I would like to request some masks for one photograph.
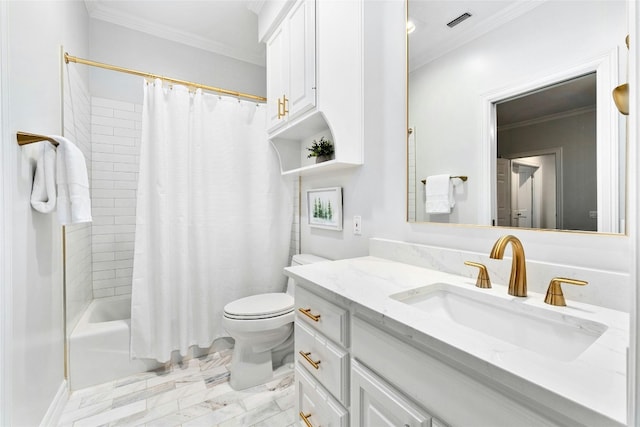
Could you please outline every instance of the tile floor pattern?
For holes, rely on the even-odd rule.
[[[280,368],[275,379],[265,384],[241,391],[234,391],[229,385],[229,372],[227,367],[231,358],[231,350],[226,350],[198,359],[193,359],[183,364],[135,375],[118,380],[73,392],[59,420],[58,427],[165,426],[204,427],[214,426],[225,427],[291,427],[300,425],[295,414],[294,375],[291,368]]]

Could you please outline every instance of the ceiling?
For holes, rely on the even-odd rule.
[[[111,0],[85,0],[86,7],[91,18],[109,22],[139,31],[261,66],[265,66],[265,45],[258,42],[258,19],[257,14],[263,2],[254,0],[137,0],[133,1]]]
[[[497,108],[497,125],[501,127],[560,114],[570,111],[596,109],[596,72],[573,79],[509,100],[498,103]]]
[[[412,72],[428,63],[522,15],[543,4],[545,0],[408,0],[409,20],[415,24],[416,28],[409,36],[409,70]],[[595,107],[595,74],[591,78],[577,79],[570,83],[559,85],[503,103],[499,109],[498,123],[503,126],[523,122],[582,108]],[[446,24],[465,13],[469,13],[472,17],[451,28]]]
[[[416,29],[409,37],[409,47],[410,69],[413,70],[480,36],[544,3],[544,1],[535,0],[409,0],[408,7],[409,20],[415,24]],[[451,28],[446,25],[464,13],[472,14],[470,18]]]

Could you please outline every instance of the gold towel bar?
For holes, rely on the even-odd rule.
[[[457,178],[465,182],[469,179],[468,178],[467,176],[451,176],[450,178],[452,179]],[[425,186],[426,184],[426,179],[421,180],[421,181]]]
[[[17,134],[17,141],[20,146],[42,141],[48,141],[52,144],[57,147],[59,143],[52,138],[47,136],[36,134],[18,131]]]

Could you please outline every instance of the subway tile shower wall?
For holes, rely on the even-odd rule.
[[[91,125],[92,167],[91,188],[93,221],[92,230],[93,286],[94,298],[98,298],[131,293],[135,230],[136,200],[141,134],[142,105],[93,97],[91,104]]]
[[[66,285],[66,310],[67,332],[73,330],[82,313],[93,297],[92,287],[91,222],[65,226],[65,251],[66,261],[65,265]],[[64,106],[64,136],[75,142],[82,152],[86,159],[89,178],[91,177],[91,137],[90,133],[91,109],[91,101],[87,84],[78,74],[77,67],[64,67],[63,84]]]

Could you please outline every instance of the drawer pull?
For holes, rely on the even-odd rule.
[[[321,362],[320,360],[316,361],[314,361],[308,356],[312,353],[310,352],[306,352],[300,351],[299,354],[310,364],[316,369],[319,369],[319,366]]]
[[[316,322],[318,322],[320,319],[321,315],[319,314],[315,315],[311,314],[311,308],[306,309],[300,308],[299,307],[299,311],[306,316]]]
[[[301,411],[299,414],[300,417],[304,422],[307,427],[313,427],[313,425],[307,419],[311,417],[311,413],[307,414],[303,414],[305,413]]]

